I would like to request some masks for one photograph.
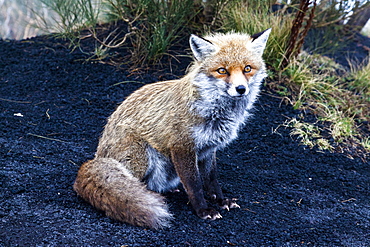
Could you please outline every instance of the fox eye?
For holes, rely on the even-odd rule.
[[[244,73],[248,73],[251,72],[252,69],[250,65],[246,65],[248,66],[245,66],[244,71]]]
[[[219,74],[224,75],[228,74],[228,71],[224,68],[220,68],[216,70]]]

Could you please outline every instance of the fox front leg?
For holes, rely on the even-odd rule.
[[[222,217],[218,211],[208,206],[205,200],[201,177],[196,163],[196,153],[189,148],[189,150],[184,149],[184,145],[180,148],[173,148],[171,151],[171,158],[176,170],[185,189],[188,195],[188,197],[196,213],[200,218],[205,219],[209,219],[213,220],[218,219]]]
[[[240,206],[233,200],[224,197],[220,186],[218,180],[218,172],[216,160],[216,151],[212,152],[203,159],[198,162],[198,165],[201,170],[201,172],[203,179],[204,187],[211,199],[215,202],[222,208],[228,210],[231,208],[240,208]]]

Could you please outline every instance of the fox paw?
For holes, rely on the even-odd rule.
[[[240,208],[240,207],[235,201],[235,200],[228,199],[224,199],[218,203],[219,205],[222,209],[226,209],[228,211],[232,208]]]
[[[197,213],[198,216],[203,219],[207,219],[214,220],[222,218],[221,214],[219,212],[212,208],[208,208],[206,209],[200,209]]]

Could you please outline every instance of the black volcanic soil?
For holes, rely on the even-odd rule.
[[[359,158],[349,159],[344,154],[323,152],[302,146],[289,135],[290,130],[280,125],[288,119],[301,113],[281,103],[280,99],[263,92],[257,103],[254,116],[243,129],[238,140],[218,154],[220,180],[226,196],[236,198],[241,208],[222,212],[223,218],[215,221],[204,221],[194,215],[184,192],[166,195],[171,211],[175,216],[172,228],[155,231],[132,226],[109,219],[77,196],[72,187],[79,166],[93,156],[106,119],[123,99],[142,84],[133,82],[112,86],[119,82],[136,81],[150,83],[160,80],[176,78],[184,73],[183,69],[177,69],[135,74],[124,68],[118,69],[106,64],[86,62],[87,56],[77,49],[72,52],[63,41],[50,38],[41,37],[24,41],[0,41],[0,246],[357,246],[370,246],[370,165]],[[189,61],[185,59],[178,67],[185,68]]]

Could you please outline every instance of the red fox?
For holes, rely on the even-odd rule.
[[[211,202],[224,209],[239,208],[235,201],[225,198],[217,180],[216,151],[224,147],[237,137],[238,131],[247,119],[260,90],[260,84],[266,76],[265,65],[262,57],[271,29],[251,36],[246,34],[234,33],[210,35],[202,38],[191,34],[190,44],[195,60],[189,71],[182,79],[161,82],[145,85],[128,96],[109,118],[99,142],[95,158],[83,164],[79,170],[73,189],[84,199],[97,208],[104,211],[108,217],[135,225],[157,229],[169,226],[173,217],[161,193],[175,189],[181,182],[195,212],[200,218],[214,220],[222,217],[216,209],[209,207],[205,198],[206,192]]]

